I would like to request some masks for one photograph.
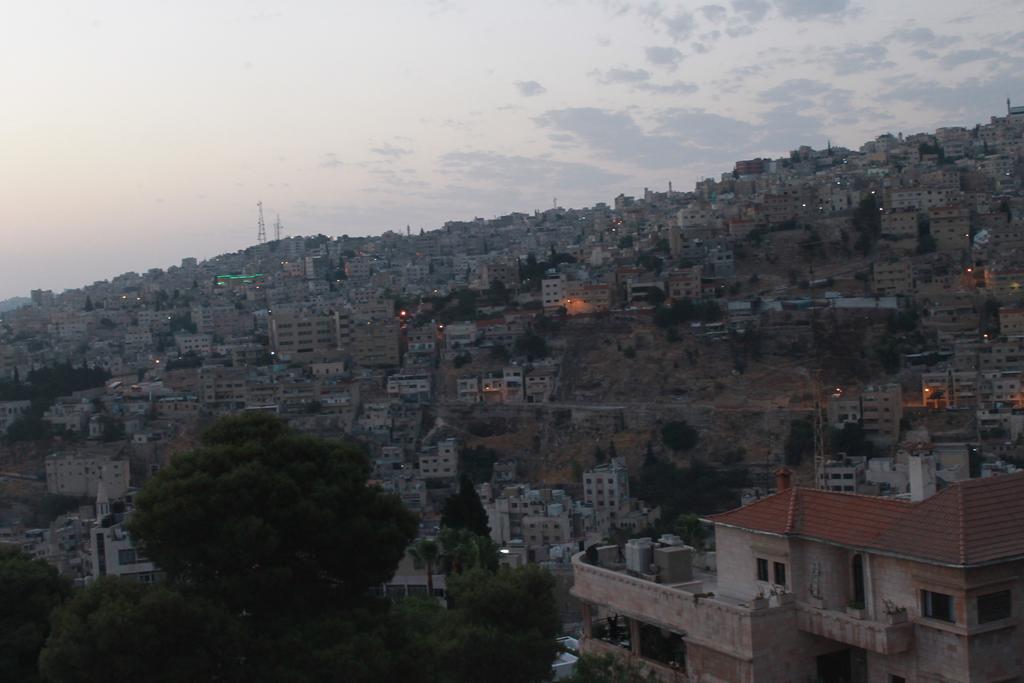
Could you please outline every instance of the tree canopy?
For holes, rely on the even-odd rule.
[[[16,547],[0,544],[0,629],[0,671],[5,679],[15,681],[34,681],[39,652],[50,630],[49,621],[50,613],[66,599],[70,592],[70,585],[55,569],[43,561],[31,558]]]
[[[178,456],[170,466],[160,471],[138,495],[130,530],[145,543],[148,555],[176,582],[207,588],[236,609],[245,609],[261,618],[285,609],[294,609],[307,600],[310,607],[327,603],[348,604],[362,596],[370,586],[387,581],[416,532],[416,520],[396,498],[366,484],[371,470],[367,457],[353,446],[292,434],[276,417],[255,413],[223,419],[205,434],[200,449]]]
[[[486,512],[483,506],[470,478],[464,474],[460,478],[459,491],[447,499],[443,504],[441,526],[456,529],[466,529],[479,536],[489,536],[490,530]]]

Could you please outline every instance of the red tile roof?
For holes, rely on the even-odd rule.
[[[708,517],[714,523],[768,533],[800,537],[909,556],[936,563],[962,566],[982,564],[1024,555],[1024,473],[954,483],[922,502],[914,503],[903,500],[794,487],[743,507]]]

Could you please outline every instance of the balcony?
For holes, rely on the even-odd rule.
[[[818,608],[804,604],[799,604],[797,612],[797,625],[800,630],[832,640],[883,655],[891,655],[909,651],[913,642],[914,624],[908,621],[896,625],[867,619],[860,619],[843,612]]]

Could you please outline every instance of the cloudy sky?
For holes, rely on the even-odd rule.
[[[390,228],[436,228],[444,221],[551,207],[588,205],[647,187],[689,189],[697,179],[730,169],[734,159],[783,153],[801,144],[854,146],[884,131],[914,132],[948,124],[972,124],[1004,112],[1007,95],[1024,103],[1024,3],[1018,0],[948,3],[931,0],[723,0],[718,3],[611,0],[160,1],[138,0],[95,2],[38,0],[3,3],[0,15],[0,299],[40,287],[61,290],[122,272],[171,265],[185,256],[207,257],[255,242],[257,200],[263,200],[269,225],[279,212],[287,234],[374,234]]]

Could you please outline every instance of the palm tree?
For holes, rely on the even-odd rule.
[[[409,553],[416,561],[425,564],[427,575],[427,585],[428,595],[433,597],[434,593],[433,586],[433,572],[434,566],[441,554],[440,547],[437,542],[432,539],[422,539],[409,548]]]

